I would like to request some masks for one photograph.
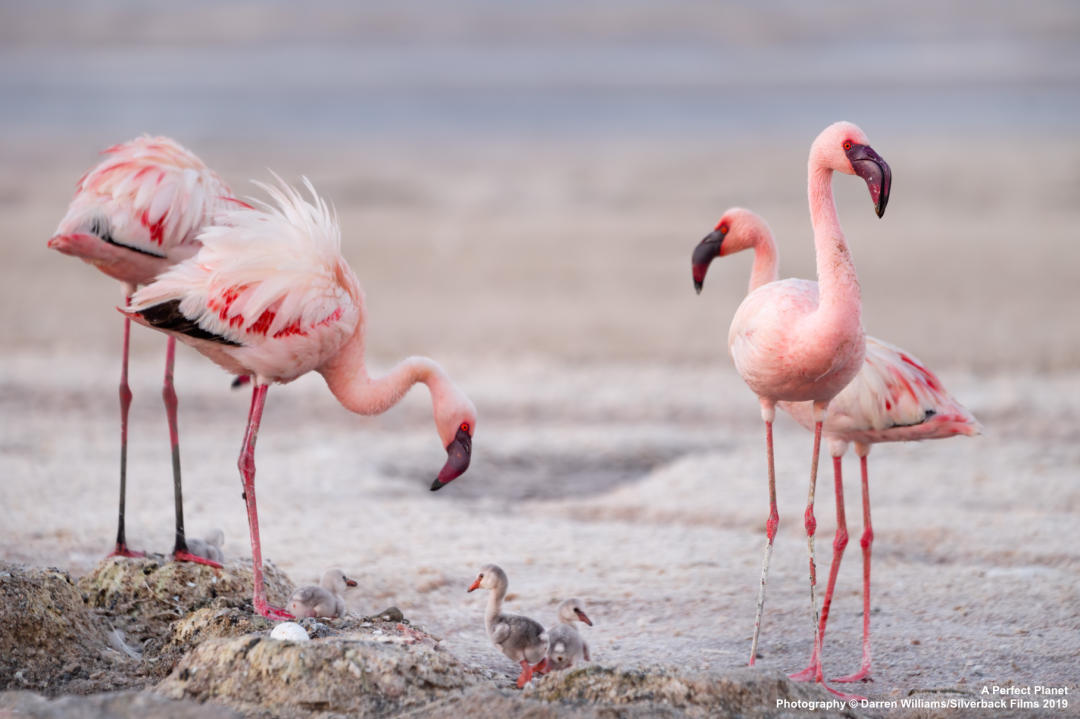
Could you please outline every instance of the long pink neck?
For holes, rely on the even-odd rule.
[[[401,362],[382,378],[374,379],[367,372],[364,354],[364,326],[362,321],[354,334],[334,357],[317,369],[324,377],[330,390],[342,406],[355,413],[368,416],[382,414],[401,401],[412,386],[419,382],[428,386],[435,402],[442,394],[442,386],[448,379],[441,367],[432,360],[424,357],[411,357]]]
[[[808,194],[816,247],[817,271],[820,297],[819,312],[820,321],[830,321],[836,325],[845,324],[861,328],[861,291],[854,265],[839,222],[831,185],[833,170],[827,166],[818,152],[813,152],[810,157]]]
[[[779,277],[778,264],[778,253],[775,241],[770,229],[762,223],[753,245],[754,253],[754,260],[750,280],[749,289],[750,293],[762,286],[777,281]]]

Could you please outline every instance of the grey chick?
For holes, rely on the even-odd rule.
[[[205,559],[220,563],[224,563],[224,556],[222,548],[224,541],[224,535],[222,529],[212,529],[205,537],[205,539],[187,539],[188,551],[192,554]]]
[[[592,627],[592,622],[585,613],[583,602],[577,598],[568,598],[559,604],[557,610],[557,623],[549,632],[549,645],[547,655],[547,665],[550,670],[560,670],[568,668],[581,661],[591,661],[588,645],[580,635],[573,623],[580,621]]]
[[[344,616],[345,610],[344,593],[347,587],[357,586],[356,582],[348,578],[340,568],[332,568],[325,572],[320,582],[321,586],[309,585],[296,589],[291,596],[286,608],[288,612],[299,618],[313,617],[336,618]]]
[[[485,623],[488,635],[494,646],[510,659],[521,665],[522,671],[517,680],[517,688],[523,688],[531,679],[534,672],[542,673],[546,666],[545,656],[549,638],[543,626],[531,618],[502,613],[501,608],[508,586],[508,577],[501,568],[493,564],[485,564],[476,579],[468,589],[468,593],[478,589],[490,589],[489,601],[485,616]]]

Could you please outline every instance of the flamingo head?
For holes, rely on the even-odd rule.
[[[891,185],[891,169],[884,159],[870,147],[868,139],[863,131],[851,122],[837,122],[824,130],[815,141],[811,150],[811,162],[816,154],[826,167],[847,174],[858,175],[867,183],[877,216],[882,217],[888,202]]]
[[[505,573],[499,566],[492,564],[487,564],[482,566],[476,578],[466,591],[470,593],[478,589],[497,589],[501,586],[504,588],[509,584]]]
[[[768,227],[762,219],[751,211],[736,207],[726,211],[713,230],[695,247],[692,257],[692,271],[695,290],[700,294],[707,271],[713,259],[755,247],[763,236],[769,233]]]
[[[455,386],[450,383],[446,394],[440,394],[435,397],[435,420],[440,437],[448,456],[446,463],[430,487],[431,491],[437,491],[450,482],[460,476],[468,469],[471,459],[472,439],[476,426],[476,410],[471,401]]]

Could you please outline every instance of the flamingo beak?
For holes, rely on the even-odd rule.
[[[586,615],[583,611],[575,609],[575,612],[579,619],[581,621],[590,626],[594,626],[592,622]]]
[[[695,290],[699,295],[710,264],[720,253],[721,245],[725,235],[717,229],[705,237],[696,247],[692,256],[692,271]]]
[[[345,577],[345,582],[348,587],[353,587],[357,586],[357,582],[354,580]]]
[[[461,475],[468,469],[471,458],[471,437],[463,429],[458,429],[455,439],[446,448],[448,456],[446,463],[430,487],[430,491],[437,491],[450,482]]]
[[[891,169],[884,159],[870,147],[866,145],[853,144],[845,153],[852,165],[854,172],[866,182],[870,191],[871,197],[875,205],[875,211],[879,218],[883,216],[888,202],[891,186]]]
[[[479,588],[480,588],[481,579],[478,577],[469,587],[467,591],[469,593]]]

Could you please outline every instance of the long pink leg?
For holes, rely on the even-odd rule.
[[[833,543],[833,559],[830,570],[829,580],[822,608],[819,626],[820,642],[823,645],[827,622],[836,581],[843,554],[848,542],[848,536],[844,506],[841,461],[842,457],[833,456],[833,463],[837,513],[837,530]],[[800,672],[789,677],[796,681],[815,681],[821,667],[821,658],[819,647],[816,645],[807,668]]]
[[[860,700],[864,697],[844,694],[826,686],[820,661],[822,634],[817,606],[816,585],[816,567],[814,543],[816,530],[816,520],[813,513],[815,496],[816,482],[822,430],[826,406],[822,407],[815,401],[814,408],[816,417],[814,446],[807,508],[804,517],[808,540],[811,605],[814,631],[814,647],[812,656],[818,658],[815,674],[813,680],[821,685],[831,693],[847,701],[853,699]]]
[[[770,503],[770,514],[766,524],[767,536],[767,544],[763,561],[759,592],[749,665],[754,666],[756,660],[760,629],[766,593],[767,578],[773,547],[773,542],[776,535],[779,519],[776,498],[772,422],[775,415],[775,408],[771,405],[767,405],[763,400],[762,405],[766,425],[768,474]]]
[[[524,688],[527,683],[532,679],[533,673],[533,668],[526,659],[522,659],[520,663],[522,667],[522,671],[517,680],[517,687],[520,689]]]
[[[118,529],[115,549],[107,556],[142,557],[145,553],[132,551],[127,547],[125,531],[127,454],[128,417],[132,396],[128,382],[128,369],[131,320],[125,317],[122,362],[122,372],[119,391],[121,414],[120,492],[118,516]],[[125,305],[130,306],[130,296],[125,295]]]
[[[863,616],[863,656],[860,670],[854,674],[832,680],[839,683],[862,681],[873,681],[871,675],[870,611],[871,548],[873,540],[873,533],[871,521],[868,481],[867,456],[862,452],[866,451],[862,447],[856,446],[860,450],[864,527],[864,531],[860,542],[863,554],[863,601],[864,605]]]
[[[178,402],[173,381],[176,339],[169,335],[167,346],[165,375],[162,393],[167,413],[170,436],[174,490],[175,514],[175,542],[173,556],[174,560],[203,564],[217,568],[222,567],[220,563],[191,554],[186,543],[183,513],[183,508],[177,413]]]
[[[243,445],[238,464],[242,477],[252,544],[253,594],[253,602],[255,611],[270,619],[293,619],[293,615],[280,608],[271,606],[267,603],[264,584],[254,481],[255,477],[254,451],[268,387],[266,384],[256,384],[254,389],[251,408]]]

